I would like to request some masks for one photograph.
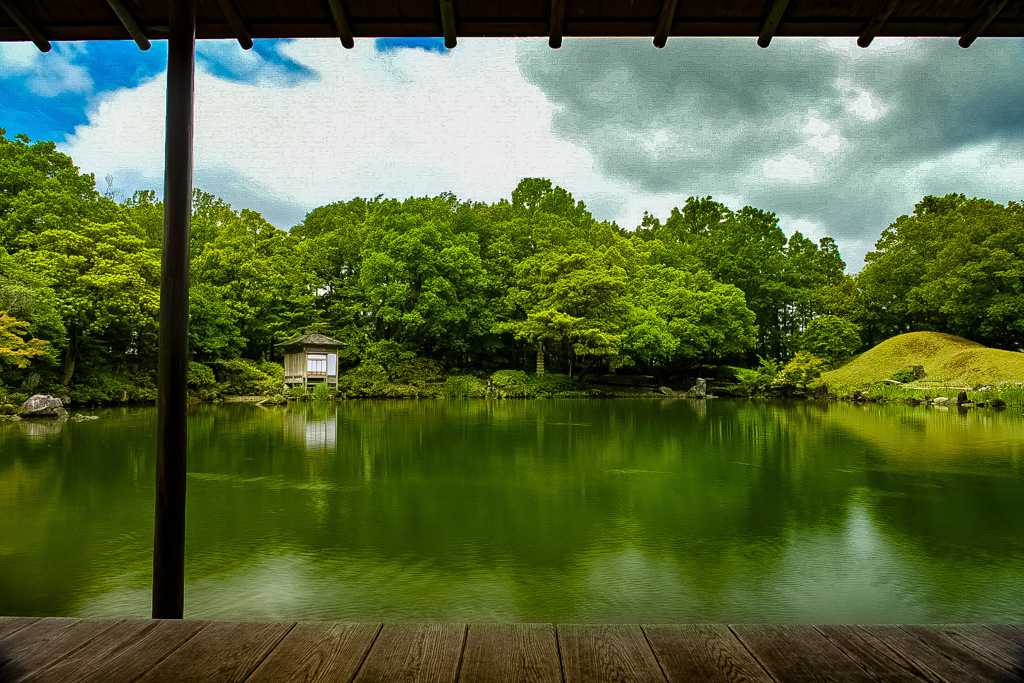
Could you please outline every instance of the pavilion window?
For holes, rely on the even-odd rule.
[[[327,354],[307,354],[307,375],[327,375],[328,367],[328,361]]]

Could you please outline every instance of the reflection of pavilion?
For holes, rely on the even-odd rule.
[[[303,445],[308,452],[335,452],[337,437],[337,418],[334,411],[326,412],[321,416],[315,407],[307,411],[298,410],[294,411],[290,410],[284,415],[284,433],[286,441]]]

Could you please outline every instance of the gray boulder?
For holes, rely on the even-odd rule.
[[[687,398],[696,399],[705,399],[707,396],[707,384],[706,379],[698,378],[694,386],[689,389],[686,395]]]
[[[936,405],[946,405],[949,401],[949,397],[937,397],[932,401]]]
[[[18,411],[18,415],[22,417],[47,417],[66,418],[68,414],[63,405],[61,400],[52,396],[39,394],[32,396],[22,405]]]
[[[662,386],[657,389],[658,393],[668,397],[674,397],[677,395],[675,391],[669,387],[665,386]]]

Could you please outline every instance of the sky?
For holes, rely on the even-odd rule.
[[[492,202],[508,196],[522,177],[547,177],[584,202],[597,218],[634,229],[646,211],[663,219],[690,196],[712,196],[735,210],[747,204],[776,213],[785,232],[835,238],[851,272],[857,271],[882,230],[926,195],[957,192],[1005,203],[1024,199],[1024,40],[982,38],[965,51],[952,39],[876,39],[869,49],[857,48],[854,39],[778,38],[764,51],[750,38],[673,38],[659,51],[646,39],[565,39],[561,49],[552,51],[542,39],[463,39],[449,52],[439,39],[357,39],[355,49],[345,51],[336,40],[257,40],[253,51],[243,51],[235,41],[200,41],[197,55],[195,151],[195,186],[224,198],[236,209],[255,209],[276,225],[287,230],[317,206],[358,196],[408,197],[453,192],[461,199]],[[100,190],[123,198],[142,188],[162,192],[165,42],[143,53],[131,41],[56,43],[52,52],[40,54],[31,43],[0,43],[0,128],[55,142],[85,172],[94,173]]]

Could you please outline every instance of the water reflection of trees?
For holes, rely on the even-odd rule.
[[[285,546],[324,560],[364,564],[414,561],[443,574],[497,570],[510,578],[526,604],[541,582],[561,581],[569,594],[589,580],[599,558],[625,558],[636,552],[675,568],[681,580],[708,599],[726,601],[735,588],[778,565],[797,535],[841,532],[856,502],[896,546],[939,574],[955,563],[962,572],[985,572],[985,560],[971,551],[982,545],[991,553],[1024,558],[1019,419],[969,417],[838,404],[659,401],[422,401],[311,403],[267,410],[254,406],[202,406],[191,414],[187,568],[191,577],[223,572]],[[152,413],[133,411],[78,425],[43,446],[0,432],[0,509],[4,538],[19,539],[0,567],[0,594],[29,594],[42,564],[50,614],[73,611],[69,599],[91,583],[99,591],[115,564],[148,582],[153,474]],[[7,613],[27,613],[29,600],[0,599]],[[962,447],[939,446],[959,436]]]

